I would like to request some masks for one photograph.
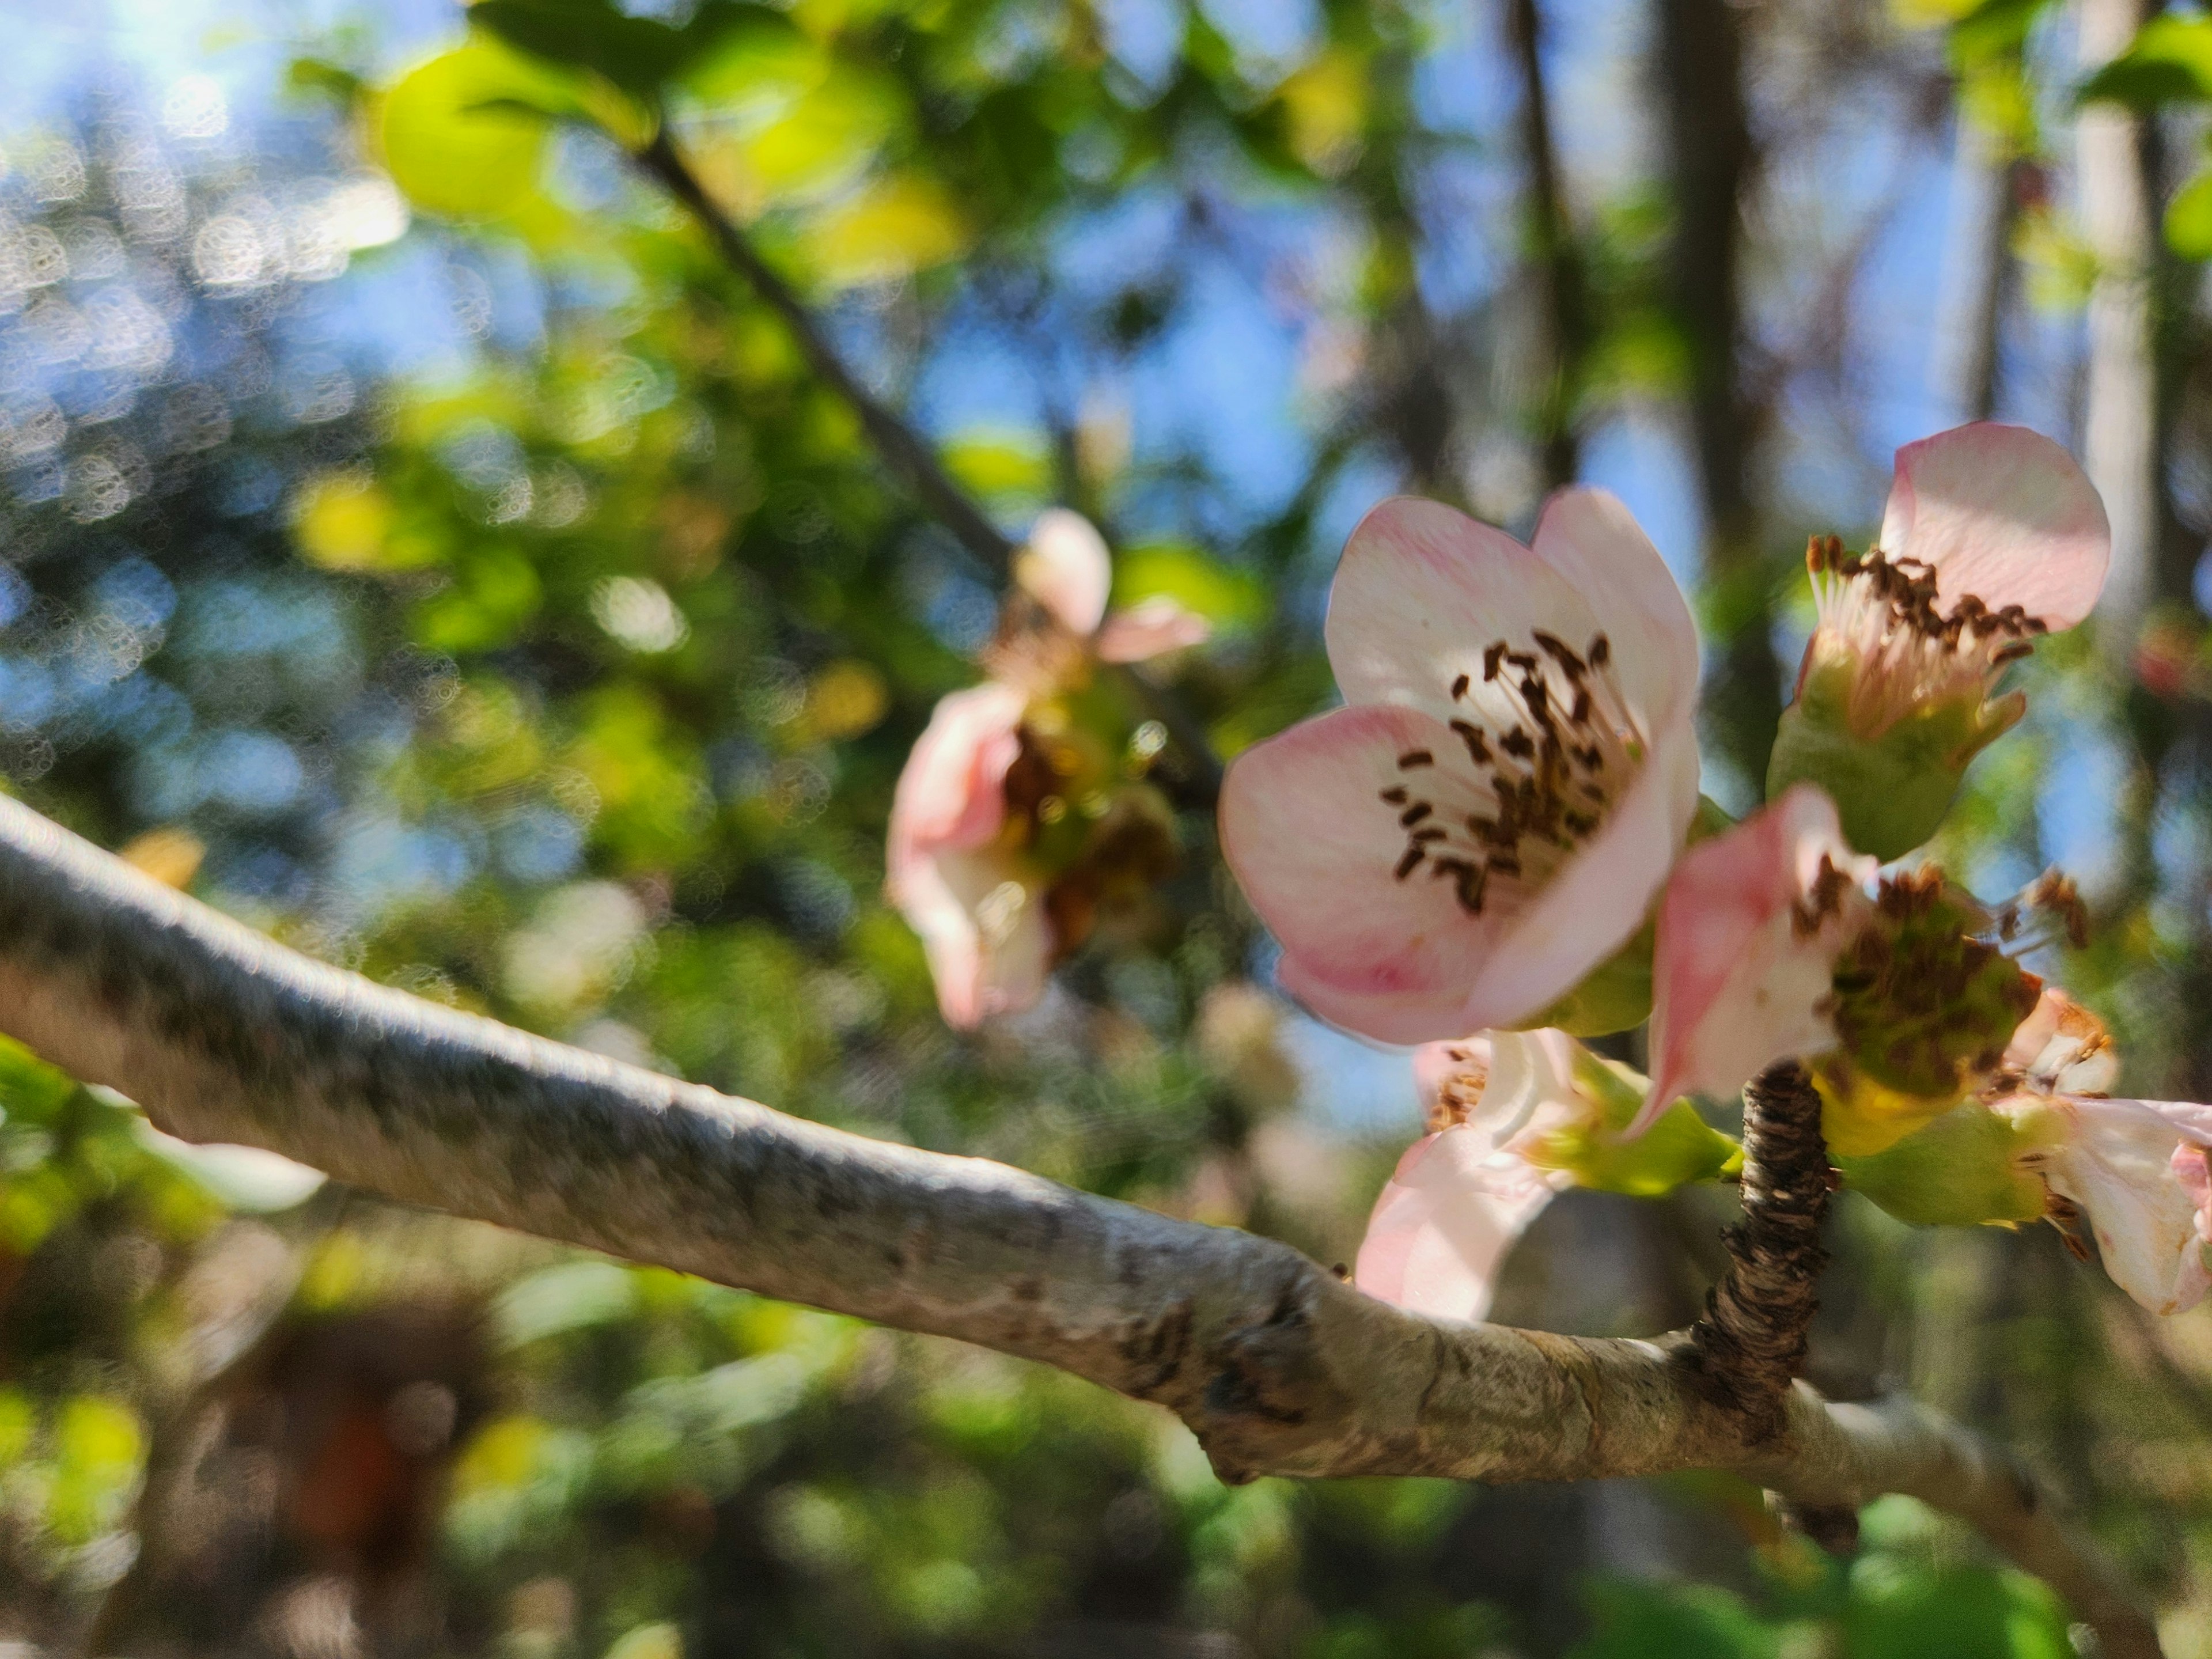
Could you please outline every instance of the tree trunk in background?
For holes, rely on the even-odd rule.
[[[1546,487],[1556,489],[1577,479],[1580,454],[1574,407],[1590,342],[1590,320],[1585,277],[1566,210],[1541,59],[1543,21],[1536,0],[1507,0],[1505,22],[1521,81],[1519,128],[1526,178],[1526,215],[1528,254],[1536,288],[1541,382],[1536,403],[1537,437]]]
[[[2014,287],[2012,244],[2019,217],[2017,159],[2008,143],[1961,112],[1957,118],[1952,216],[1957,232],[1947,296],[1937,392],[1966,420],[1990,420],[1996,413],[2000,387],[2002,333]]]
[[[2160,515],[2156,373],[2151,348],[2154,202],[2147,173],[2144,120],[2115,104],[2092,104],[2082,109],[2076,128],[2078,209],[2085,240],[2099,267],[2088,302],[2087,383],[2081,438],[2084,465],[2103,496],[2113,532],[2112,568],[2100,610],[2100,634],[2109,655],[2128,660],[2142,614],[2156,592]],[[2125,49],[2150,9],[2146,0],[2081,0],[2078,13],[2080,59],[2085,71],[2099,66]]]
[[[1708,530],[1707,576],[1720,594],[1719,612],[1726,620],[1717,672],[1708,684],[1706,715],[1721,750],[1755,794],[1763,789],[1765,763],[1780,707],[1781,677],[1770,642],[1771,605],[1764,574],[1750,478],[1751,419],[1740,381],[1740,264],[1744,237],[1740,201],[1755,161],[1742,80],[1742,47],[1737,12],[1726,0],[1660,0],[1658,68],[1668,134],[1674,228],[1668,272],[1670,307],[1689,351],[1688,401]]]

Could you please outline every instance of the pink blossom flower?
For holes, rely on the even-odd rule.
[[[942,698],[898,780],[890,817],[886,893],[921,939],[947,1023],[970,1029],[988,1014],[1025,1009],[1041,994],[1054,951],[1053,933],[1037,884],[1009,838],[1006,781],[1021,750],[1020,725],[1028,698],[1015,688],[990,682]]]
[[[1400,497],[1376,507],[1352,533],[1334,585],[1326,630],[1328,655],[1348,706],[1295,726],[1237,757],[1224,781],[1220,817],[1224,853],[1248,896],[1282,945],[1281,983],[1322,1018],[1382,1042],[1413,1042],[1525,1024],[1569,992],[1638,932],[1696,811],[1698,758],[1691,725],[1699,660],[1696,630],[1673,577],[1624,507],[1606,493],[1583,488],[1553,496],[1529,546],[1434,502]]]
[[[2059,445],[2027,429],[1984,422],[1949,430],[1899,449],[1878,545],[1863,556],[1846,554],[1838,538],[1816,538],[1808,550],[1819,616],[1770,763],[1769,794],[1803,779],[1824,783],[1839,800],[1847,836],[1861,849],[1893,859],[1926,840],[1948,810],[1966,763],[2022,715],[2023,696],[1994,696],[1998,678],[2044,634],[2075,626],[2094,606],[2109,565],[2110,532],[2100,499],[2080,468]]]
[[[1656,1081],[1628,1133],[1641,1134],[1664,1106],[1686,1092],[1727,1097],[1777,1060],[1819,1054],[1837,1043],[1831,1000],[1834,963],[1872,911],[1865,887],[1875,873],[1875,860],[1855,854],[1841,836],[1833,801],[1812,785],[1797,785],[1745,822],[1689,849],[1676,867],[1659,906],[1655,950],[1655,994],[1650,1034]]]
[[[1571,1039],[1555,1030],[1526,1034],[1494,1033],[1425,1047],[1416,1057],[1416,1073],[1427,1101],[1431,1131],[1406,1152],[1378,1199],[1356,1261],[1354,1280],[1361,1291],[1411,1310],[1447,1318],[1477,1320],[1488,1310],[1498,1271],[1511,1246],[1571,1176],[1530,1163],[1516,1144],[1532,1131],[1540,1133],[1562,1114],[1576,1114]]]
[[[2005,1058],[2021,1071],[2019,1088],[1994,1106],[2033,1132],[2039,1145],[2021,1161],[2042,1176],[2051,1196],[2051,1217],[2066,1231],[2085,1216],[2108,1274],[2142,1306],[2160,1315],[2175,1315],[2195,1306],[2212,1286],[2203,1248],[2212,1238],[2212,1174],[2208,1174],[2208,1148],[2212,1148],[2212,1107],[2195,1103],[2107,1098],[2102,1091],[2117,1079],[2118,1061],[2100,1022],[2056,988],[2046,990],[2036,1012],[2023,1024]]]
[[[909,757],[895,791],[887,843],[887,895],[921,938],[946,1022],[962,1030],[1036,1003],[1056,957],[1080,941],[1103,890],[1126,878],[1161,836],[1146,834],[1143,788],[1113,775],[1111,746],[1074,732],[1062,695],[1084,684],[1095,661],[1134,662],[1206,639],[1207,623],[1170,599],[1154,599],[1109,617],[1109,556],[1099,533],[1078,514],[1058,508],[1042,514],[1014,568],[1018,590],[987,658],[993,678],[941,700]],[[1027,747],[1030,757],[1022,801],[1010,800],[1008,785]],[[1079,787],[1096,809],[1071,818],[1068,795]]]
[[[1097,529],[1084,516],[1065,508],[1051,508],[1040,515],[1012,568],[1017,585],[1039,605],[1058,630],[1105,663],[1129,664],[1204,642],[1212,630],[1206,620],[1169,596],[1152,596],[1122,611],[1107,614],[1112,574],[1109,551]]]

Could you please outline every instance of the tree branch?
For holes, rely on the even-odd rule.
[[[1769,1434],[1706,1388],[1689,1340],[1593,1340],[1419,1318],[1365,1296],[1283,1243],[1166,1218],[988,1162],[870,1141],[427,1003],[297,955],[148,878],[12,801],[0,799],[0,1029],[75,1074],[129,1093],[173,1134],[267,1146],[391,1197],[497,1223],[907,1329],[961,1339],[1053,1365],[1175,1411],[1192,1426],[1223,1476],[1419,1474],[1507,1482],[1727,1469],[1771,1486],[1802,1508],[1838,1509],[1900,1491],[1969,1521],[2023,1567],[2045,1578],[2101,1636],[2108,1659],[2156,1656],[2156,1632],[2095,1551],[2065,1531],[2018,1463],[1911,1402],[1835,1407],[1795,1384]]]

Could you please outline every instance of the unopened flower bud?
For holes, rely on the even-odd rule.
[[[2025,712],[2021,694],[1996,695],[1996,681],[2046,633],[2075,625],[2095,603],[2110,556],[2110,532],[2101,503],[2085,475],[2058,445],[2024,428],[1985,422],[1957,428],[1900,449],[1878,547],[1863,555],[1847,554],[1835,538],[1815,538],[1807,553],[1819,611],[1791,707],[1784,713],[1769,764],[1770,799],[1802,781],[1820,784],[1838,803],[1844,836],[1856,849],[1887,861],[1926,842],[1949,809],[1967,763]]]

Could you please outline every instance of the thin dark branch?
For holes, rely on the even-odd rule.
[[[713,200],[664,127],[635,157],[639,166],[689,210],[722,256],[786,325],[815,374],[850,405],[878,453],[908,483],[926,508],[1003,579],[1011,570],[1016,546],[949,474],[929,442],[860,382],[799,295],[762,256],[736,222]],[[1222,769],[1199,721],[1168,690],[1123,666],[1106,670],[1148,716],[1164,725],[1183,759],[1175,793],[1185,806],[1209,809],[1218,797]]]
[[[859,381],[792,287],[762,258],[741,229],[708,194],[663,128],[636,156],[639,165],[690,212],[726,262],[738,272],[788,328],[812,370],[853,408],[872,444],[892,468],[902,475],[926,506],[973,553],[1003,576],[1010,567],[1016,547],[946,471],[932,447]]]
[[[1506,0],[1507,26],[1522,83],[1520,127],[1526,177],[1528,232],[1543,314],[1546,381],[1538,411],[1546,483],[1554,488],[1573,483],[1579,471],[1578,437],[1574,426],[1574,405],[1591,339],[1589,302],[1583,264],[1568,216],[1554,139],[1549,96],[1541,60],[1542,18],[1537,0]]]

